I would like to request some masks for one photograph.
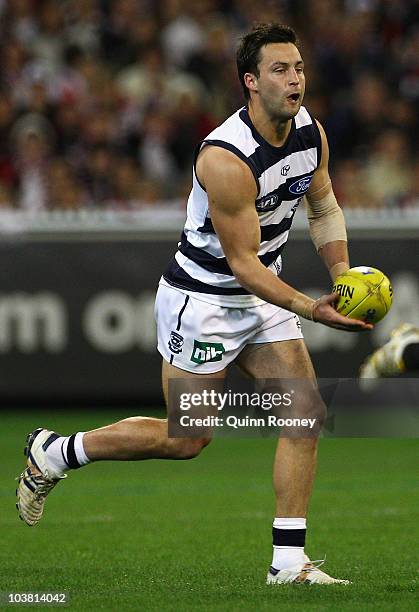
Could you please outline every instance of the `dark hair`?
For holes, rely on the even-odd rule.
[[[239,79],[244,92],[245,98],[249,99],[250,95],[249,90],[244,82],[244,74],[251,73],[258,77],[259,73],[258,65],[260,60],[260,49],[264,46],[271,43],[290,43],[298,45],[298,40],[295,31],[290,27],[276,23],[261,23],[255,25],[252,30],[241,39],[236,55],[236,60]]]

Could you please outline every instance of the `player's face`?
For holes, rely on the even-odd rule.
[[[260,49],[259,76],[254,83],[262,105],[270,118],[274,120],[285,121],[290,119],[298,113],[304,96],[305,87],[304,64],[299,51],[293,43],[271,43]]]

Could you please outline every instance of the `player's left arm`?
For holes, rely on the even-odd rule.
[[[328,170],[329,154],[329,149],[326,134],[321,124],[317,121],[320,132],[322,144],[322,156],[320,164],[313,176],[310,187],[306,195],[307,213],[311,238],[319,254],[323,259],[333,281],[340,274],[349,269],[349,257],[348,253],[346,227],[343,213],[336,200]]]

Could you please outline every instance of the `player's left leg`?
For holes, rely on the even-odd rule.
[[[29,434],[25,451],[27,462],[25,469],[18,479],[17,498],[16,505],[20,518],[30,526],[37,524],[42,517],[45,499],[58,482],[65,477],[68,470],[79,468],[93,461],[107,460],[190,459],[197,456],[210,441],[209,437],[180,438],[168,438],[168,419],[145,417],[130,417],[114,423],[88,432],[81,432],[68,436],[61,436],[55,432],[40,428]],[[210,375],[199,375],[181,370],[163,360],[162,370],[163,390],[169,411],[168,394],[168,379],[181,378],[184,391],[190,384],[192,391],[205,387],[209,378],[211,388],[225,377],[225,368]]]
[[[323,572],[310,562],[304,551],[306,528],[306,516],[316,468],[318,435],[326,413],[325,406],[319,393],[311,360],[303,340],[297,339],[263,344],[248,344],[235,361],[250,377],[265,381],[266,388],[271,392],[285,392],[284,384],[279,381],[288,379],[287,385],[296,384],[298,401],[295,407],[299,417],[316,419],[316,426],[311,432],[287,431],[280,437],[274,461],[273,480],[276,499],[276,511],[273,529],[273,539],[274,551],[272,564],[268,577],[268,583],[303,582],[327,584],[348,582],[334,579]]]

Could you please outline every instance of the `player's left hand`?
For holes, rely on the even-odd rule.
[[[313,310],[313,320],[333,328],[351,332],[367,331],[373,329],[373,325],[357,319],[353,319],[339,314],[336,310],[336,305],[340,297],[338,293],[333,293],[328,295],[323,296],[316,301]]]

